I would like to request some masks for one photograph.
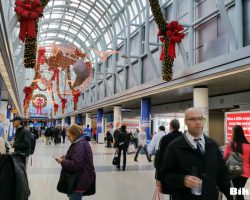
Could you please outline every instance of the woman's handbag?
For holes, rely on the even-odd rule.
[[[119,165],[119,161],[118,152],[118,148],[115,152],[115,154],[113,159],[112,164],[116,166]]]
[[[69,172],[63,169],[62,169],[60,174],[60,178],[58,183],[57,186],[57,190],[62,193],[68,194],[72,194],[74,190],[76,185],[76,181],[77,179],[78,173],[74,172]]]
[[[82,194],[82,196],[90,196],[95,194],[96,192],[96,174],[95,172],[94,180],[89,189]]]

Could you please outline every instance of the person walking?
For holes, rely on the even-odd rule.
[[[187,127],[187,131],[181,136],[170,143],[163,157],[163,161],[160,170],[162,184],[171,186],[172,195],[175,200],[218,200],[219,190],[225,194],[227,200],[233,200],[233,196],[230,195],[230,183],[229,174],[218,146],[213,140],[203,134],[204,120],[202,112],[199,108],[190,108],[185,111],[185,123]]]
[[[92,135],[91,128],[89,126],[88,124],[86,128],[84,128],[84,137],[85,137],[87,141],[91,141],[91,133]]]
[[[142,148],[144,149],[146,156],[148,160],[148,162],[151,162],[151,159],[148,154],[147,148],[147,144],[145,128],[143,127],[141,127],[141,131],[138,134],[138,148],[136,154],[134,158],[134,161],[138,162],[137,161],[138,155]]]
[[[180,137],[182,134],[183,133],[179,131],[180,125],[180,124],[179,120],[175,119],[171,119],[169,127],[170,131],[171,132],[164,136],[163,136],[161,140],[160,141],[159,148],[155,159],[156,177],[157,183],[156,181],[157,186],[161,188],[162,189],[162,193],[167,194],[171,194],[171,190],[169,186],[165,188],[166,187],[162,187],[161,180],[160,168],[162,165],[163,160],[163,156],[167,149],[170,143],[171,142],[176,139]],[[174,200],[172,196],[170,196],[170,199]]]
[[[160,141],[163,136],[166,135],[165,128],[164,126],[159,126],[159,129],[157,133],[153,135],[152,139],[148,148],[148,150],[150,158],[151,158],[152,154],[153,154],[153,150],[155,150],[155,154],[157,154],[157,153],[159,146]]]
[[[58,163],[61,164],[62,168],[67,171],[72,173],[76,173],[78,174],[74,190],[72,194],[68,194],[69,198],[69,200],[81,200],[82,198],[83,193],[89,189],[95,180],[95,171],[93,161],[93,156],[91,148],[88,141],[82,137],[82,127],[79,126],[75,124],[72,124],[67,130],[67,134],[68,138],[71,143],[71,144],[67,152],[66,156],[63,155],[55,158]]]
[[[119,132],[117,143],[118,147],[118,163],[117,168],[120,169],[121,152],[123,151],[123,171],[125,171],[126,165],[126,155],[129,144],[129,136],[126,130],[126,126],[124,125],[122,125],[120,130],[120,134]]]
[[[240,176],[236,177],[232,179],[233,185],[235,188],[240,189],[245,187],[247,181],[250,176],[250,145],[248,141],[245,136],[244,132],[241,126],[239,125],[237,125],[233,127],[233,137],[232,142],[228,143],[225,149],[224,154],[224,158],[226,161],[231,152],[237,152],[241,154],[242,155],[243,167],[243,174]],[[244,195],[238,194],[236,196],[236,200],[244,200]]]

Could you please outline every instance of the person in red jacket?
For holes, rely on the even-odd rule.
[[[233,184],[235,188],[239,189],[240,188],[244,188],[247,181],[250,176],[250,145],[244,134],[244,132],[241,126],[239,125],[237,125],[233,127],[233,138],[232,142],[227,145],[224,152],[224,159],[226,159],[228,158],[231,151],[233,151],[238,152],[242,154],[243,166],[243,171],[244,171],[242,175],[238,177],[232,179]],[[244,200],[244,196],[242,195],[237,195],[236,198],[236,200]]]

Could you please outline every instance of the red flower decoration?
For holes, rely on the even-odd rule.
[[[175,49],[175,44],[181,42],[185,35],[186,34],[182,33],[179,32],[184,30],[183,26],[179,25],[180,24],[176,21],[172,21],[172,22],[166,24],[167,31],[168,32],[164,33],[161,31],[158,32],[158,36],[162,43],[166,42],[165,41],[165,37],[168,36],[169,38],[168,51],[168,55],[173,58],[177,57],[176,56]],[[160,59],[161,61],[163,58],[164,53],[164,49],[162,46],[162,50],[161,54]]]
[[[40,17],[41,17],[43,12],[43,8],[40,0],[28,0],[24,1],[20,0],[16,0],[15,6],[16,4],[15,11],[18,16],[19,16],[20,26],[19,38],[24,42],[27,34],[27,36],[34,38],[36,37],[36,20]]]

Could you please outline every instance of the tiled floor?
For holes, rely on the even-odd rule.
[[[127,166],[126,171],[118,171],[112,164],[114,149],[110,148],[105,148],[103,144],[91,144],[92,146],[94,157],[94,161],[97,174],[97,191],[96,195],[89,197],[85,197],[82,199],[97,200],[151,200],[154,192],[154,171],[153,164],[147,162],[145,155],[139,155],[139,163],[133,162],[134,154],[128,155],[127,158]],[[30,200],[68,200],[67,196],[56,191],[56,188],[59,177],[61,166],[54,160],[53,155],[57,155],[64,154],[67,150],[69,146],[69,143],[49,146],[39,140],[36,147],[35,153],[32,157],[32,167],[29,163],[27,174],[28,174],[31,192]],[[250,188],[250,181],[248,181],[247,187]],[[169,199],[167,196],[163,199]],[[250,199],[250,195],[246,199]]]

